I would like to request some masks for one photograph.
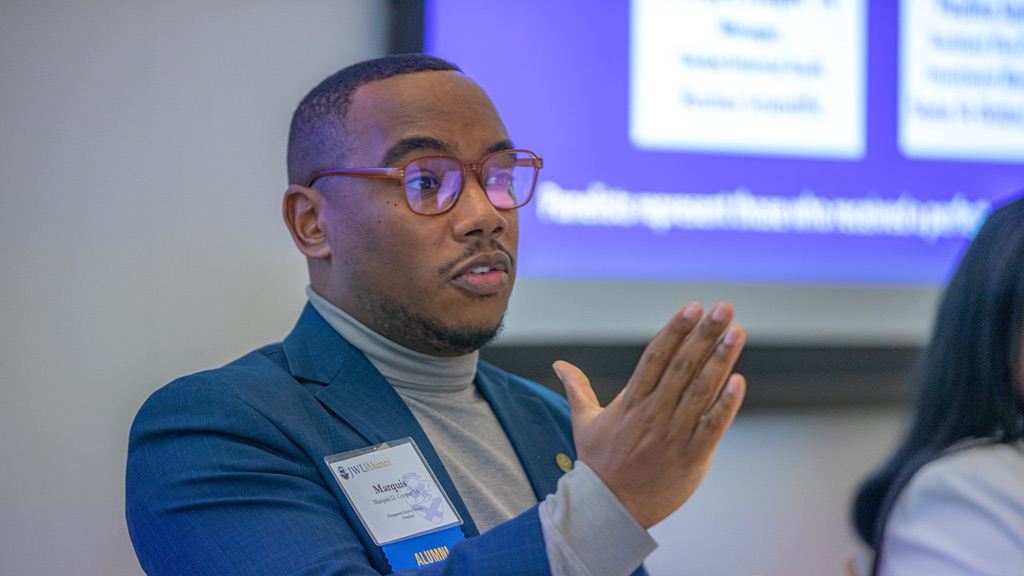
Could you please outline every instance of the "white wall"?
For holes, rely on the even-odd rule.
[[[855,537],[848,513],[852,494],[866,474],[890,452],[901,429],[901,411],[888,409],[851,411],[782,412],[741,414],[721,441],[712,470],[692,498],[674,514],[651,530],[660,545],[647,563],[653,576],[702,575],[756,576],[845,576],[843,564],[850,556],[867,554]]]
[[[140,573],[128,540],[123,513],[124,462],[128,429],[135,411],[150,392],[175,376],[219,365],[257,346],[279,339],[290,329],[304,301],[305,267],[280,221],[279,206],[285,182],[284,154],[289,116],[302,95],[326,74],[354,61],[384,53],[386,34],[384,2],[378,0],[201,2],[73,1],[0,0],[0,575],[115,575]],[[741,416],[724,441],[712,473],[689,505],[654,530],[663,547],[649,560],[654,574],[715,574],[806,575],[840,574],[842,557],[855,548],[845,516],[851,485],[890,448],[900,419],[891,410],[856,413],[796,413]]]
[[[0,4],[0,575],[112,575],[141,573],[127,537],[123,509],[125,451],[130,421],[147,394],[173,377],[220,364],[287,333],[304,303],[305,267],[280,220],[280,201],[286,182],[284,159],[289,115],[307,90],[329,73],[354,61],[383,54],[386,48],[385,3],[375,0],[175,2],[3,0]]]

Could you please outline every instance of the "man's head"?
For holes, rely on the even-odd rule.
[[[451,71],[462,72],[459,68],[444,60],[420,54],[403,54],[360,62],[336,72],[321,82],[305,96],[293,114],[290,130],[287,154],[287,163],[289,183],[304,185],[314,173],[342,166],[342,151],[349,143],[345,136],[344,123],[351,104],[353,93],[363,85],[399,75],[430,71]]]
[[[293,119],[288,152],[289,186],[284,199],[284,218],[299,249],[307,256],[312,288],[361,322],[399,344],[432,355],[468,354],[490,340],[498,332],[514,280],[518,225],[516,210],[496,210],[476,179],[466,174],[458,201],[449,211],[435,215],[416,214],[408,207],[402,181],[335,176],[321,178],[309,187],[305,185],[316,172],[350,168],[400,167],[413,158],[430,155],[452,156],[467,164],[477,162],[491,152],[512,148],[502,122],[486,94],[452,65],[428,56],[406,55],[359,63],[326,79],[301,102]]]

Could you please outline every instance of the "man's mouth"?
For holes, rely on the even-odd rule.
[[[496,294],[502,290],[509,281],[508,271],[511,266],[510,259],[504,254],[499,252],[490,254],[481,255],[473,259],[457,271],[452,280],[458,287],[476,295],[487,296]]]

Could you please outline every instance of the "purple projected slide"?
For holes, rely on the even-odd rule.
[[[681,282],[888,285],[938,285],[944,282],[964,245],[993,206],[1024,189],[1024,0],[975,1],[941,0],[636,0],[632,1],[522,0],[513,3],[470,0],[428,1],[425,16],[425,51],[456,63],[491,95],[515,143],[545,159],[533,201],[520,210],[520,277],[543,279],[622,280]]]

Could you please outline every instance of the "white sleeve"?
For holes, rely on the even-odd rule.
[[[635,520],[596,474],[585,463],[577,461],[574,468],[559,480],[556,492],[545,499],[538,508],[545,546],[553,576],[625,576],[631,574],[658,545]]]
[[[878,571],[879,576],[929,575],[934,576],[1019,576],[1024,573],[1024,449],[1010,445],[990,445],[970,449],[941,458],[927,465],[917,472],[898,497],[887,522]]]

